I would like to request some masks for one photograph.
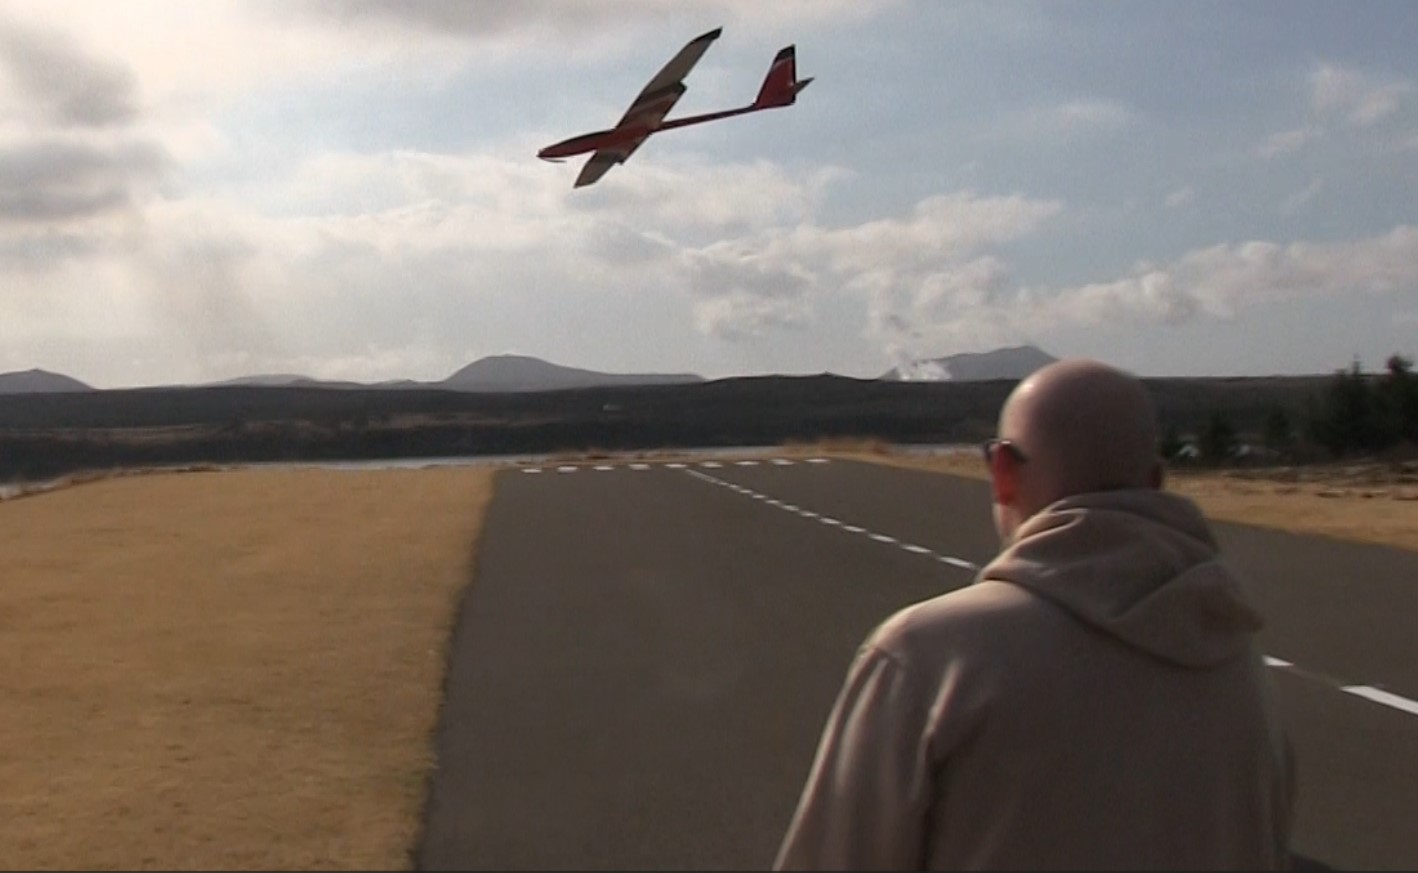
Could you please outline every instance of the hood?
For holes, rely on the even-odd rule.
[[[1103,492],[1075,496],[1053,503],[1021,525],[1012,543],[982,570],[979,578],[1014,583],[1058,604],[1089,625],[1159,659],[1195,669],[1219,665],[1248,649],[1263,620],[1246,595],[1238,576],[1221,557],[1205,519],[1190,500],[1164,491],[1147,489]]]

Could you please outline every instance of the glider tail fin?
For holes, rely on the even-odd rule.
[[[812,81],[811,77],[800,81],[796,78],[795,47],[790,45],[780,50],[774,59],[753,104],[753,108],[768,108],[790,105],[795,102],[796,94],[804,88]]]

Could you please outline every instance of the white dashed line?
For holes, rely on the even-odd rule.
[[[650,470],[650,465],[642,463],[633,463],[629,465],[631,470],[641,471]]]
[[[573,465],[563,465],[556,468],[557,473],[574,473],[578,468]]]
[[[938,556],[938,560],[942,562],[958,568],[973,571],[977,570],[980,568],[971,562],[950,556]]]
[[[1341,686],[1340,690],[1346,693],[1367,699],[1374,702],[1394,708],[1412,715],[1418,715],[1418,702],[1391,693],[1371,686],[1361,685]]]
[[[597,465],[593,468],[597,471],[612,471],[616,468],[610,465]]]
[[[522,468],[521,472],[526,473],[534,474],[538,474],[542,472],[541,468],[527,467],[529,468]]]
[[[774,466],[789,466],[794,464],[793,461],[788,459],[775,458],[770,461]]]
[[[738,466],[757,466],[759,462],[755,460],[739,460],[734,463]]]
[[[713,461],[705,461],[699,465],[704,468],[715,469],[720,468],[724,465],[719,462]]]
[[[677,462],[671,462],[664,465],[670,469],[686,469],[687,465],[683,463]]]
[[[690,475],[737,492],[768,504],[853,534],[866,534],[871,540],[885,544],[894,544],[906,552],[934,557],[937,562],[974,573],[982,568],[978,564],[953,556],[937,554],[928,547],[902,542],[889,535],[871,532],[860,526],[845,523],[838,519],[821,515],[737,484],[689,469]],[[1325,676],[1301,669],[1291,661],[1271,656],[1264,656],[1264,662],[1268,667],[1286,670],[1295,675],[1319,682],[1344,693],[1404,712],[1409,715],[1418,716],[1418,702],[1371,685],[1347,685]],[[712,461],[700,463],[701,467],[717,468],[724,465]],[[828,464],[828,459],[810,458],[805,463]],[[794,462],[774,458],[771,463],[778,465],[788,465]],[[751,466],[757,463],[752,461],[734,462],[740,466]],[[523,472],[542,472],[534,468],[524,468]],[[558,471],[565,472],[569,469],[562,467]]]

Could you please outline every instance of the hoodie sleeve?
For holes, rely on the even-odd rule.
[[[925,855],[925,820],[931,795],[925,753],[929,702],[912,687],[911,677],[898,660],[869,644],[858,653],[829,717],[799,803],[774,865],[774,870],[838,870],[921,869]]]

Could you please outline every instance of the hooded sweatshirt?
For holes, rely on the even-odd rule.
[[[1293,814],[1292,759],[1265,666],[1253,638],[1262,621],[1195,506],[1185,498],[1155,489],[1084,494],[1056,502],[1023,523],[1010,544],[965,588],[905,608],[878,627],[859,649],[823,733],[810,774],[775,864],[778,869],[1281,869],[1289,865],[1288,844]]]

